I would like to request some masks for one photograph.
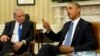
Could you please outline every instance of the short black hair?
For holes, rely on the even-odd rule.
[[[78,6],[76,7],[81,8],[80,4],[75,2],[70,2],[67,4],[72,4]]]

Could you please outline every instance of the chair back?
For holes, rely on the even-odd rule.
[[[98,46],[97,52],[100,53],[100,22],[92,22],[93,28],[96,38]]]
[[[34,35],[33,33],[34,39],[34,40],[30,42],[30,45],[27,52],[32,51],[30,52],[34,53],[35,46],[35,42],[36,32],[36,23],[37,22],[33,21],[33,26],[34,30],[33,28]]]

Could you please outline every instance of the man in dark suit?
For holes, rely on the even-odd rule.
[[[61,54],[72,55],[73,53],[76,54],[74,53],[85,51],[96,50],[97,47],[95,38],[92,27],[91,23],[88,22],[84,20],[80,17],[80,13],[81,9],[80,5],[77,3],[69,3],[67,7],[66,8],[66,9],[69,19],[72,20],[64,24],[63,28],[62,29],[62,30],[57,33],[55,33],[51,30],[50,25],[47,21],[43,20],[41,21],[43,21],[43,25],[45,29],[47,29],[46,33],[44,34],[52,40],[55,41],[59,41],[59,42],[58,46],[54,46],[54,45],[47,44],[42,47],[37,55],[38,56],[56,56],[57,54]],[[67,42],[69,41],[69,43],[66,43],[67,40]],[[72,26],[73,24],[73,28]],[[68,40],[70,39],[70,41]],[[81,56],[80,54],[79,56]]]
[[[2,55],[6,54],[7,53],[14,53],[15,55],[19,55],[27,51],[28,49],[28,48],[30,41],[32,41],[34,37],[33,38],[34,33],[33,30],[34,26],[33,28],[33,23],[27,20],[25,20],[25,18],[24,11],[22,9],[18,8],[14,11],[13,16],[15,20],[5,23],[5,27],[1,37],[0,40],[2,43],[2,49],[3,49],[0,53]]]

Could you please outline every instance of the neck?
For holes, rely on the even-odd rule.
[[[72,17],[72,21],[73,21],[80,17],[80,15],[77,16],[73,18]]]

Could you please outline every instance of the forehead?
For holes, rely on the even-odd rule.
[[[24,14],[23,10],[19,9],[16,9],[14,12],[14,16],[18,16],[19,15]]]
[[[15,14],[24,14],[24,12],[20,10],[15,12],[17,13]]]

